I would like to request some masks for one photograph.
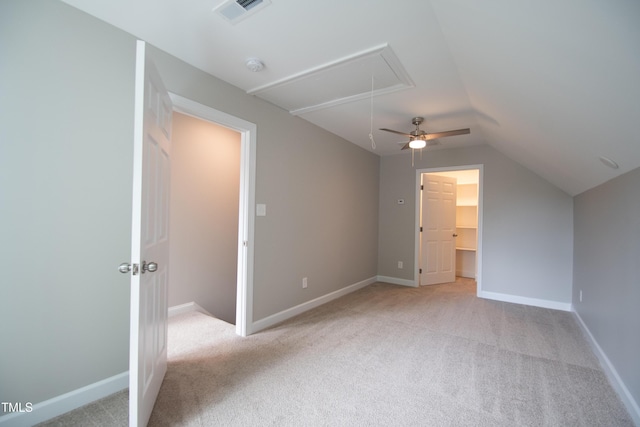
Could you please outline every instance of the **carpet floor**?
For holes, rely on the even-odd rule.
[[[170,319],[168,369],[148,426],[558,426],[633,426],[633,422],[608,381],[572,313],[475,298],[475,281],[459,279],[456,283],[415,288],[376,283],[247,338],[237,337],[234,326],[199,313],[184,314]],[[42,425],[83,425],[79,413],[76,423],[65,415]],[[127,425],[111,413],[114,424],[104,424],[105,417],[88,416],[102,425]],[[124,401],[127,393],[118,393],[113,399]]]

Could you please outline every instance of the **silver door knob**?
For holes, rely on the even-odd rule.
[[[143,273],[148,271],[149,272],[153,272],[157,271],[158,267],[157,263],[153,262],[146,263],[148,262],[144,261],[142,267],[142,269]]]
[[[127,263],[123,263],[119,265],[118,269],[121,273],[125,274],[131,271],[131,264]]]

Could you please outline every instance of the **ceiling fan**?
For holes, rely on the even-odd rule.
[[[469,128],[433,133],[428,133],[420,129],[420,125],[425,119],[421,117],[414,117],[412,120],[412,124],[416,126],[415,130],[409,133],[406,133],[384,128],[379,129],[381,130],[402,135],[409,137],[409,141],[402,147],[402,150],[409,148],[418,149],[424,148],[427,144],[428,141],[450,136],[469,134],[470,130]]]

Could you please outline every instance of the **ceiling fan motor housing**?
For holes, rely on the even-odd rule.
[[[415,138],[412,139],[417,139],[421,136],[426,134],[427,133],[419,128],[420,124],[424,122],[424,118],[422,117],[414,117],[412,120],[412,124],[416,126],[416,129],[409,133],[415,137]]]

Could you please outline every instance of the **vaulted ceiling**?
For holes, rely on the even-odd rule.
[[[235,0],[109,0],[62,0],[120,28],[205,71],[256,96],[261,97],[353,143],[383,156],[399,153],[403,136],[378,130],[383,127],[406,132],[413,130],[412,117],[425,117],[423,129],[430,133],[469,127],[471,134],[442,138],[432,150],[487,144],[527,167],[573,196],[640,165],[640,140],[637,125],[640,120],[640,2],[636,0],[565,0],[561,1],[465,0],[321,0],[266,0],[235,21],[229,20]],[[263,71],[251,72],[245,65],[248,58],[258,58],[264,65]],[[616,169],[606,166],[599,157],[609,158],[620,166]],[[369,138],[371,128],[376,149]]]

